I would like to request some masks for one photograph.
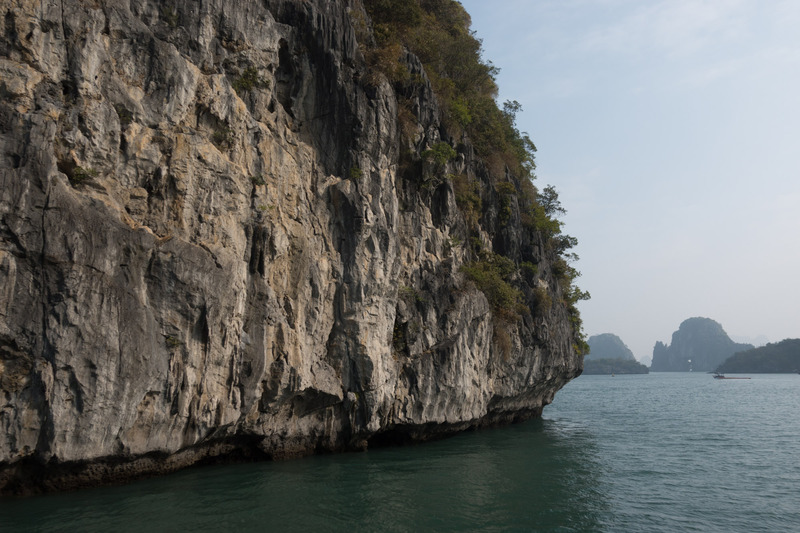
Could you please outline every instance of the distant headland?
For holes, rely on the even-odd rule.
[[[617,335],[609,333],[591,336],[587,342],[589,346],[589,353],[585,356],[583,374],[591,375],[595,374],[648,374],[648,367],[638,362],[631,351]]]
[[[650,371],[658,372],[713,371],[729,357],[735,353],[753,349],[754,345],[736,343],[728,335],[719,323],[709,318],[695,317],[686,320],[681,323],[678,330],[672,334],[672,343],[668,346],[661,342],[656,342],[653,351],[653,357]]]
[[[736,353],[727,359],[716,368],[717,372],[738,373],[795,373],[800,371],[800,339],[786,339],[780,342],[749,350]]]

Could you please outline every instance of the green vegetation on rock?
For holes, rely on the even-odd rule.
[[[269,87],[268,81],[261,77],[256,67],[251,66],[246,68],[236,80],[232,83],[232,87],[240,96],[257,88]]]
[[[68,176],[70,183],[74,186],[83,184],[98,176],[98,172],[92,168],[84,168],[77,165],[71,172]]]
[[[364,0],[363,4],[371,20],[372,35],[369,31],[369,23],[353,11],[353,22],[371,70],[367,83],[375,85],[380,75],[400,89],[419,83],[405,65],[405,50],[410,51],[421,60],[442,110],[441,120],[448,133],[456,139],[462,137],[472,145],[476,154],[484,163],[492,179],[491,185],[500,201],[496,220],[500,228],[506,228],[517,214],[524,229],[541,235],[548,253],[557,258],[554,272],[560,293],[560,302],[565,306],[577,339],[575,349],[582,353],[588,350],[576,302],[590,298],[589,294],[577,288],[573,283],[579,272],[567,263],[578,258],[566,252],[578,243],[575,238],[562,234],[562,222],[557,218],[565,212],[552,185],[539,190],[533,185],[536,147],[527,134],[518,130],[515,120],[522,107],[517,101],[507,101],[499,107],[496,99],[498,91],[495,79],[498,69],[481,58],[481,42],[470,29],[470,17],[458,1],[450,0]],[[522,297],[518,282],[498,271],[499,255],[494,258],[478,257],[462,269],[487,296],[494,310],[507,320],[519,316],[519,307]],[[470,227],[476,226],[482,217],[481,186],[464,175],[450,175],[457,203]],[[432,161],[440,173],[457,154],[451,143],[440,142],[422,153],[423,160]],[[404,90],[397,90],[401,97],[398,113],[403,134],[416,131],[409,105],[401,99]],[[550,308],[550,301],[537,295],[537,309]],[[530,268],[526,268],[526,276],[517,276],[529,283]],[[528,261],[506,258],[510,263]]]
[[[445,142],[438,142],[431,149],[427,150],[422,153],[422,158],[431,160],[437,167],[442,168],[451,160],[456,158],[457,153],[450,145]]]
[[[462,271],[467,275],[486,296],[496,315],[505,320],[510,321],[516,320],[519,316],[520,311],[525,308],[522,304],[522,292],[512,285],[512,277],[517,273],[517,267],[509,258],[496,254],[484,254],[481,260],[472,262],[462,267]]]
[[[534,159],[529,151],[534,145],[518,134],[513,126],[513,114],[519,110],[519,104],[511,103],[502,112],[496,104],[497,86],[494,78],[498,71],[492,64],[481,61],[481,43],[470,30],[470,17],[459,3],[451,0],[365,0],[364,5],[372,20],[376,45],[367,55],[373,66],[381,70],[390,81],[404,81],[409,75],[399,65],[403,48],[410,50],[421,60],[444,110],[444,118],[448,128],[467,132],[480,156],[500,155],[513,164],[517,173],[521,174],[519,167],[526,164],[532,169]]]

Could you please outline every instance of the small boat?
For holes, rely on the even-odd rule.
[[[727,377],[723,374],[718,372],[715,372],[713,377],[715,378],[713,379],[752,379],[749,377]]]

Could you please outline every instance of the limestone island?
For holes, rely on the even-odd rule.
[[[581,374],[586,347],[576,302],[589,296],[572,282],[578,273],[569,263],[576,240],[561,232],[561,206],[554,188],[534,183],[534,144],[514,123],[519,103],[496,104],[495,68],[481,60],[481,44],[470,31],[470,17],[456,1],[305,0],[36,2],[7,0],[0,16],[0,457],[0,494],[19,494],[117,482],[217,460],[280,459],[442,437],[459,431],[535,418],[569,380]]]
[[[589,353],[585,356],[583,373],[588,375],[613,374],[648,374],[648,367],[638,362],[631,351],[618,336],[610,333],[588,337]]]

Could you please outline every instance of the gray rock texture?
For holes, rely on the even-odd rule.
[[[4,0],[0,20],[0,493],[61,489],[171,471],[195,463],[223,457],[286,458],[319,452],[362,449],[372,443],[427,439],[466,429],[537,416],[559,388],[581,372],[582,360],[553,266],[556,259],[537,233],[523,230],[515,203],[508,222],[498,221],[499,195],[466,139],[452,139],[440,124],[436,99],[415,56],[408,55],[408,68],[418,73],[410,91],[417,125],[409,143],[400,142],[397,88],[387,82],[365,83],[365,63],[349,16],[357,4],[324,0],[202,1],[105,0],[70,2]],[[475,242],[515,260],[536,263],[535,279],[515,274],[529,309],[518,321],[500,325],[486,298],[460,271],[471,255],[466,243]],[[460,154],[445,170],[473,179],[484,202],[476,234],[456,205],[453,184],[418,156],[437,142],[449,142]],[[400,164],[403,150],[419,161],[409,169]],[[536,301],[546,291],[547,306]]]
[[[735,343],[727,334],[719,323],[709,318],[696,317],[685,320],[673,334],[671,344],[667,346],[660,342],[656,343],[653,352],[653,358],[650,370],[658,372],[665,371],[679,372],[696,371],[713,371],[730,356],[737,352],[753,349],[753,345]]]

